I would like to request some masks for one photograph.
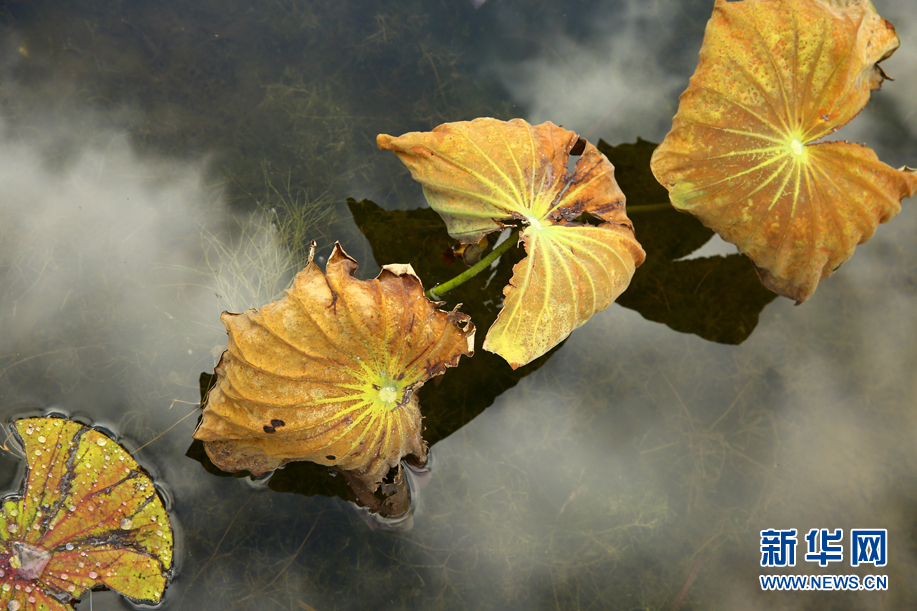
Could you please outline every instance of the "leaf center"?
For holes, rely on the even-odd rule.
[[[528,226],[534,230],[539,232],[545,228],[546,226],[541,219],[533,216],[526,216],[525,219],[528,224]]]
[[[400,401],[402,397],[404,388],[403,380],[399,381],[392,378],[387,371],[381,371],[376,373],[369,379],[372,389],[371,394],[366,398],[373,403],[380,404],[383,408],[388,409],[394,408]]]
[[[793,156],[796,161],[805,162],[807,157],[807,152],[801,139],[800,139],[794,135],[789,140],[787,146],[788,150]]]
[[[21,578],[28,580],[34,580],[40,577],[51,558],[51,552],[22,542],[17,542],[12,545],[15,551],[10,558],[10,564]]]
[[[392,382],[389,383],[379,388],[379,399],[384,405],[389,406],[395,403],[397,399],[398,392],[397,386]]]

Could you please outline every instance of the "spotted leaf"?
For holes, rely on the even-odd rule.
[[[23,443],[27,464],[23,494],[3,498],[0,516],[0,609],[55,611],[73,608],[67,603],[96,586],[107,587],[137,601],[157,603],[162,597],[172,566],[173,536],[167,513],[149,477],[123,448],[103,434],[79,423],[56,418],[34,418],[17,421],[14,426]]]

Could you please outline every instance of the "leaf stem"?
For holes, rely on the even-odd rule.
[[[476,264],[454,278],[448,281],[431,288],[424,293],[426,297],[434,301],[439,301],[439,297],[445,293],[459,286],[477,275],[518,242],[518,231],[514,230],[507,238],[506,240],[496,247],[493,251],[483,258]]]

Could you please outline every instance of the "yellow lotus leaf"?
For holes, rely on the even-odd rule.
[[[393,466],[410,453],[425,461],[426,448],[421,436],[421,416],[415,392],[425,381],[456,365],[461,355],[472,355],[474,328],[466,314],[441,311],[423,295],[423,287],[409,265],[386,265],[376,279],[364,281],[352,277],[358,264],[336,244],[324,274],[311,260],[281,300],[241,314],[223,313],[230,343],[215,370],[218,380],[208,396],[202,419],[194,437],[203,441],[209,457],[220,469],[261,474],[296,460],[306,460],[352,472],[374,490]]]
[[[535,127],[520,119],[505,122],[485,117],[474,121],[442,124],[430,132],[376,137],[379,148],[394,151],[418,180],[431,207],[445,219],[450,235],[464,243],[476,243],[486,234],[503,229],[506,222],[516,221],[525,226],[520,235],[528,256],[515,266],[510,284],[504,288],[504,306],[487,335],[483,347],[504,357],[514,369],[548,352],[594,314],[607,308],[626,288],[645,256],[625,212],[625,198],[614,179],[614,167],[595,147],[572,132],[548,122]],[[580,155],[571,174],[566,173],[569,155]],[[591,224],[576,221],[583,213],[603,222]]]
[[[856,245],[870,239],[879,223],[886,222],[900,211],[900,200],[917,192],[917,174],[907,167],[896,170],[881,162],[870,148],[846,142],[816,142],[856,117],[885,76],[877,64],[892,54],[900,42],[892,25],[877,14],[869,0],[745,0],[738,2],[716,1],[705,35],[698,67],[682,97],[671,131],[653,155],[652,168],[657,179],[668,189],[674,207],[692,214],[752,259],[765,286],[800,303],[812,295],[818,283],[851,257]]]

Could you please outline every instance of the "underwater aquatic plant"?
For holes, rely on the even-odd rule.
[[[394,151],[422,185],[428,202],[445,220],[450,236],[466,244],[478,243],[486,234],[502,230],[507,222],[519,222],[524,226],[519,235],[528,256],[513,268],[513,277],[504,290],[504,306],[493,326],[489,329],[483,347],[502,356],[514,368],[525,365],[560,343],[594,314],[607,308],[627,287],[635,271],[645,258],[625,212],[625,197],[615,181],[613,165],[594,146],[573,133],[549,122],[534,127],[520,118],[507,122],[481,117],[471,122],[446,123],[424,133],[412,132],[396,138],[384,134],[377,137],[378,148]],[[571,176],[566,166],[570,155],[580,155]],[[583,222],[582,215],[592,216],[598,223]]]
[[[22,441],[28,465],[22,494],[3,498],[0,520],[0,607],[13,611],[21,609],[62,610],[71,608],[67,603],[96,586],[105,586],[139,602],[155,603],[161,599],[172,568],[173,535],[169,519],[152,481],[124,449],[101,433],[82,424],[57,418],[34,418],[17,421],[13,427]]]
[[[813,294],[818,284],[851,257],[856,246],[872,237],[878,224],[887,221],[899,213],[901,200],[917,193],[917,172],[906,167],[896,170],[881,162],[870,148],[846,142],[815,142],[840,128],[858,114],[886,76],[877,64],[891,55],[900,42],[893,26],[877,14],[871,2],[804,0],[746,0],[738,2],[717,1],[708,24],[696,71],[682,96],[672,129],[652,157],[653,174],[668,189],[675,208],[692,214],[753,260],[763,284],[775,292],[801,303]]]
[[[336,244],[324,274],[311,259],[282,299],[256,310],[221,316],[229,335],[229,347],[214,370],[219,378],[207,398],[202,419],[193,437],[202,440],[212,462],[224,471],[248,471],[257,476],[295,460],[307,460],[349,472],[374,491],[392,467],[409,453],[424,462],[427,450],[421,436],[421,416],[415,391],[429,379],[456,365],[461,355],[473,355],[474,327],[467,316],[456,310],[444,312],[423,296],[422,284],[409,265],[386,265],[375,280],[362,281],[353,277],[358,264]]]

